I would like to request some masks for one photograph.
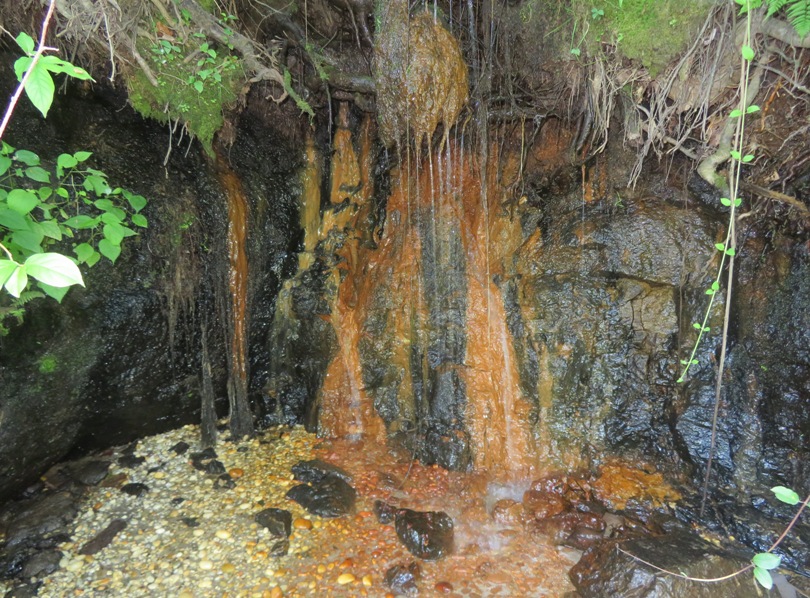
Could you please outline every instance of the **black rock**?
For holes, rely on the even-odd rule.
[[[289,539],[285,537],[286,538],[277,538],[272,541],[269,546],[268,551],[269,555],[276,557],[284,556],[288,553],[289,547]]]
[[[150,491],[150,488],[146,484],[137,482],[135,483],[129,483],[122,486],[120,490],[125,493],[129,495],[139,497]]]
[[[125,468],[135,468],[141,465],[146,461],[145,457],[139,456],[132,454],[123,454],[117,461],[118,465]]]
[[[664,569],[699,578],[716,578],[732,573],[750,564],[747,559],[734,556],[685,531],[678,531],[664,536],[638,538],[623,542],[619,546],[623,551],[617,550],[617,542],[602,542],[587,550],[581,559],[569,572],[569,576],[583,598],[600,598],[608,596],[632,596],[636,598],[715,598],[721,596],[733,596],[737,598],[753,598],[760,595],[756,586],[749,574],[738,575],[726,581],[717,583],[700,583],[672,576],[656,570],[631,557],[633,555]]]
[[[296,480],[308,483],[316,483],[331,475],[339,478],[348,484],[352,484],[352,477],[344,470],[339,467],[318,459],[306,461],[301,461],[292,467],[292,472]]]
[[[190,456],[191,459],[195,461],[207,460],[212,459],[216,459],[218,456],[216,452],[212,447],[208,447],[202,451],[193,453]]]
[[[127,527],[127,521],[120,519],[113,519],[105,529],[100,532],[93,538],[87,542],[79,549],[78,554],[85,555],[92,555],[96,554],[109,545],[117,534]]]
[[[224,465],[221,461],[217,460],[212,460],[205,463],[202,467],[202,471],[209,474],[214,475],[220,475],[226,473],[226,469]]]
[[[7,591],[4,595],[4,598],[35,598],[38,594],[38,592],[41,582],[37,582],[36,584],[20,584]]]
[[[176,506],[182,504],[186,499],[183,497],[176,497],[171,499],[170,503],[174,506]]]
[[[7,528],[6,532],[4,549],[8,551],[18,546],[41,544],[43,539],[64,531],[67,524],[73,520],[78,512],[77,497],[69,492],[59,492],[52,494],[44,494],[23,505],[21,510]]]
[[[311,485],[301,484],[292,488],[287,492],[286,497],[297,502],[309,512],[320,517],[329,518],[339,517],[353,512],[356,498],[356,491],[341,478],[330,474]]]
[[[268,530],[271,535],[275,537],[289,537],[291,533],[292,516],[290,512],[284,509],[272,508],[267,508],[255,514],[254,518],[257,523]]]
[[[106,477],[111,463],[108,461],[96,460],[92,460],[79,465],[71,471],[72,477],[81,484],[87,486],[96,486]]]
[[[183,441],[179,441],[169,449],[177,455],[182,455],[186,453],[190,447],[190,445]]]
[[[395,565],[389,568],[386,572],[384,579],[385,584],[393,591],[398,594],[413,595],[418,594],[418,588],[416,582],[421,578],[421,569],[417,562],[412,562],[406,566],[401,564]]]
[[[194,528],[198,527],[200,525],[197,519],[193,517],[182,517],[181,520],[187,527]]]
[[[52,573],[58,569],[62,556],[61,551],[52,549],[34,553],[24,564],[20,576],[24,579],[29,579],[33,577],[41,578]]]
[[[381,500],[375,500],[373,507],[373,511],[376,516],[379,523],[386,525],[394,521],[397,512],[397,508]]]
[[[453,521],[445,512],[419,512],[408,509],[398,509],[395,518],[395,529],[400,540],[413,555],[426,560],[434,560],[439,559],[451,553],[453,549],[454,537]]]

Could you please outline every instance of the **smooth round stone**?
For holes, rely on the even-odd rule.
[[[231,534],[229,531],[225,530],[217,530],[215,533],[216,537],[223,540],[226,540],[231,538]]]
[[[309,530],[313,528],[313,524],[310,520],[303,518],[296,518],[293,522],[293,527],[296,529],[300,529]]]
[[[206,559],[199,561],[199,567],[204,570],[212,570],[214,566],[212,561]]]
[[[341,585],[345,585],[354,582],[356,578],[354,574],[350,573],[343,573],[338,577],[337,582]]]
[[[221,568],[224,573],[233,573],[236,571],[236,567],[231,563],[224,563]]]
[[[372,577],[370,574],[366,574],[368,575],[363,576],[362,581],[363,585],[369,588],[372,584]]]
[[[200,537],[204,535],[204,530],[197,528],[198,529],[194,529],[192,533],[194,537]]]
[[[194,593],[189,590],[183,590],[178,594],[178,598],[194,598]]]

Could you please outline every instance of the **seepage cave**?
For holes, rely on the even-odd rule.
[[[313,0],[300,6],[282,2],[100,2],[97,13],[78,1],[54,5],[53,47],[69,42],[96,81],[63,85],[46,119],[22,96],[2,142],[35,152],[57,181],[56,155],[85,149],[110,183],[146,197],[145,226],[123,241],[118,259],[79,264],[86,286],[71,288],[61,303],[43,296],[22,304],[4,290],[0,300],[0,585],[5,596],[655,596],[759,596],[750,561],[757,552],[778,554],[779,562],[760,567],[782,597],[810,593],[810,531],[801,501],[807,496],[810,422],[810,296],[806,148],[806,63],[787,12],[766,20],[760,8],[750,26],[770,45],[748,83],[757,106],[744,125],[758,157],[741,170],[734,245],[725,245],[730,222],[724,192],[736,166],[721,154],[732,135],[727,113],[738,105],[739,16],[732,0],[681,5],[664,0],[652,16],[640,0],[609,6],[583,0],[564,6],[546,2]],[[0,243],[22,253],[8,193],[26,166],[13,148],[0,187]],[[0,3],[8,31],[38,33],[50,2]],[[0,52],[0,87],[14,93],[16,47]],[[698,349],[691,351],[719,267],[718,290]],[[780,503],[772,486],[795,490],[797,505]],[[714,247],[735,247],[731,294],[728,263]],[[75,243],[68,237],[47,247],[70,255]],[[74,237],[96,244],[101,230]]]

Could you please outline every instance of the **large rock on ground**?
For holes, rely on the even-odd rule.
[[[715,578],[730,574],[747,566],[750,562],[744,558],[731,555],[687,532],[679,531],[663,536],[641,538],[619,543],[606,542],[589,549],[569,573],[572,581],[583,598],[631,597],[638,598],[716,598],[722,596],[741,598],[757,598],[761,596],[752,579],[749,571],[723,582],[713,583],[701,583],[666,574],[636,560],[633,555],[666,570],[697,578]]]

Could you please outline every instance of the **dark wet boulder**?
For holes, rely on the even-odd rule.
[[[386,525],[394,521],[397,512],[397,508],[381,500],[376,500],[373,505],[373,511],[379,523]]]
[[[326,518],[340,517],[353,512],[355,507],[356,495],[355,489],[338,476],[330,474],[324,476],[318,481],[311,484],[299,484],[288,491],[286,497],[298,503],[310,513],[314,515]]]
[[[62,558],[61,551],[54,549],[50,549],[34,553],[26,562],[22,569],[20,577],[23,579],[29,579],[33,577],[41,578],[52,573],[58,569]]]
[[[597,598],[627,596],[638,598],[715,598],[722,596],[741,598],[754,598],[761,595],[748,572],[719,583],[701,583],[662,573],[629,556],[633,555],[666,570],[697,578],[714,578],[727,575],[745,567],[751,562],[745,558],[732,555],[684,530],[662,536],[638,538],[624,542],[604,542],[589,549],[568,574],[582,598]]]
[[[267,508],[257,513],[254,517],[255,521],[269,532],[271,538],[269,542],[269,554],[272,556],[282,556],[286,555],[289,549],[289,537],[291,533],[292,519],[291,513],[287,510],[275,508]]]
[[[400,540],[413,556],[427,560],[436,560],[444,557],[453,552],[454,542],[454,532],[453,521],[446,513],[438,511],[420,512],[407,509],[399,509],[396,514],[395,521],[395,530]]]
[[[180,456],[184,454],[190,449],[190,445],[182,440],[171,447],[170,450],[176,454],[176,455]]]
[[[292,467],[292,472],[295,479],[302,482],[311,483],[318,482],[330,475],[341,479],[348,484],[353,484],[352,476],[339,467],[319,459],[314,459],[307,461],[301,461]]]
[[[421,569],[418,563],[412,561],[409,565],[400,564],[394,565],[387,570],[384,577],[385,584],[394,592],[398,594],[411,595],[416,595],[418,591],[417,581],[421,578]]]
[[[64,532],[65,528],[75,517],[78,512],[77,497],[69,492],[59,492],[52,494],[45,494],[22,505],[12,521],[6,530],[4,550],[10,550],[16,547],[36,544],[41,546],[44,540]]]
[[[134,454],[129,453],[125,454],[118,458],[117,462],[119,466],[125,468],[129,469],[133,469],[145,463],[146,459],[142,456],[138,456]]]
[[[267,508],[255,514],[254,518],[257,523],[268,530],[269,534],[275,537],[289,537],[291,533],[292,519],[291,513],[287,510],[275,508]]]
[[[90,460],[85,462],[77,464],[70,469],[70,475],[75,481],[85,486],[95,486],[101,483],[107,475],[111,462],[102,460]]]
[[[120,490],[126,494],[132,496],[139,497],[145,494],[150,491],[149,486],[143,483],[134,482],[123,485]]]

